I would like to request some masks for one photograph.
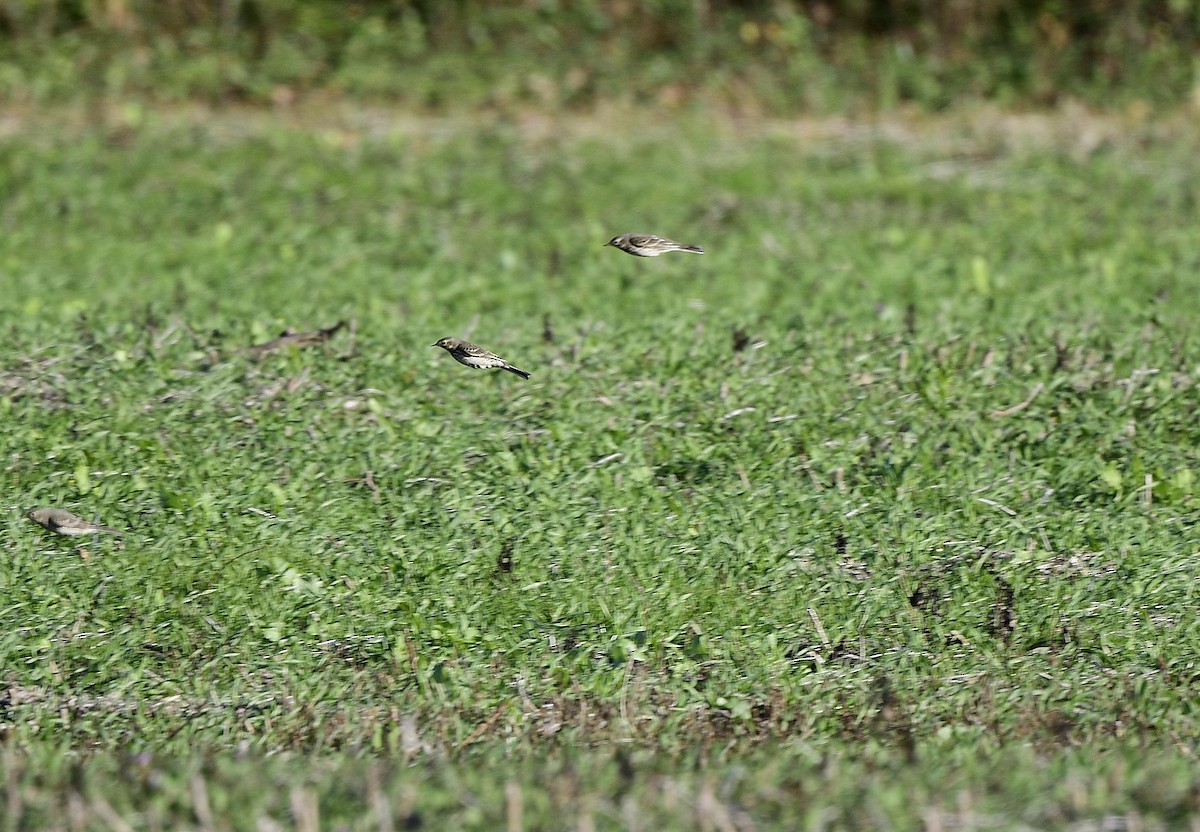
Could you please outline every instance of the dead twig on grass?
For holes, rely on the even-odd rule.
[[[1032,389],[1030,393],[1025,400],[1009,407],[995,410],[989,415],[993,418],[1002,418],[1014,415],[1028,408],[1037,397],[1044,391],[1045,387],[1044,383],[1038,382]]]
[[[477,741],[493,728],[507,710],[506,704],[501,704],[489,717],[478,725],[458,746],[459,750],[463,749]]]
[[[317,345],[326,342],[335,334],[347,326],[346,321],[339,321],[332,326],[312,331],[299,333],[295,332],[289,328],[275,338],[269,341],[248,347],[248,351],[255,357],[261,357],[274,351],[288,347],[304,348]]]

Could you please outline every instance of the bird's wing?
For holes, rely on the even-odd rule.
[[[464,349],[464,354],[475,367],[487,369],[491,368],[504,367],[507,363],[504,359],[485,349],[476,347],[471,349]]]
[[[469,355],[483,359],[494,360],[500,361],[501,360],[498,355],[478,346],[464,347],[464,351]]]

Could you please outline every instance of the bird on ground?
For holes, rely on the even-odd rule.
[[[526,379],[530,377],[529,373],[513,366],[495,354],[475,344],[459,339],[446,337],[441,339],[432,346],[444,348],[455,360],[464,365],[478,369],[490,369],[497,368],[505,370]]]
[[[51,507],[39,507],[26,512],[26,517],[49,531],[66,536],[81,536],[95,534],[108,534],[118,536],[123,536],[121,531],[92,523],[63,509]]]
[[[650,234],[629,233],[612,238],[604,246],[612,246],[632,255],[644,257],[653,257],[670,251],[682,251],[702,254],[704,250],[699,246],[681,244],[669,239]]]

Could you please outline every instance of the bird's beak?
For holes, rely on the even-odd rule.
[[[612,242],[610,241],[605,243],[604,243],[602,247],[607,247],[612,245]]]

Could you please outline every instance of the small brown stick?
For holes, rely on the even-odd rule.
[[[807,612],[821,641],[823,646],[826,650],[830,649],[831,645],[830,641],[815,609],[810,607]]]
[[[1044,391],[1045,387],[1044,383],[1038,382],[1033,388],[1027,398],[1023,401],[1007,408],[993,410],[990,414],[992,418],[1001,418],[1013,415],[1022,411],[1029,407],[1034,400]]]
[[[998,509],[1010,516],[1018,516],[1017,512],[1009,507],[991,499],[979,497],[981,498],[976,498],[978,502],[985,504]]]
[[[347,326],[346,321],[339,321],[332,326],[308,332],[298,333],[286,331],[278,337],[266,342],[249,347],[248,351],[256,357],[260,357],[276,350],[291,346],[302,348],[312,346],[326,342],[335,334]]]
[[[462,741],[457,748],[461,749],[475,742],[491,729],[506,711],[506,705],[503,704],[498,707],[494,713],[483,722],[478,725],[475,730]]]

